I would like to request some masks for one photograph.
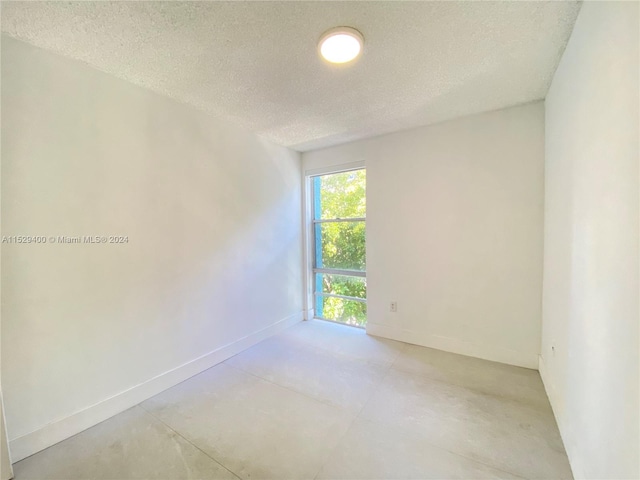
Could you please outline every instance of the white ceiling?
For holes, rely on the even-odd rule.
[[[2,32],[33,44],[88,63],[104,71],[231,120],[275,142],[303,151],[544,98],[581,6],[576,2],[409,2],[389,1],[367,2],[84,2],[2,2]],[[349,68],[325,65],[316,54],[317,40],[326,29],[343,25],[355,27],[365,35],[365,54]]]

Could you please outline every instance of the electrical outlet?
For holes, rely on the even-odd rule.
[[[390,304],[390,312],[396,313],[397,311],[397,302],[393,301]]]

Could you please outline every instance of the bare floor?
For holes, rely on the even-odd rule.
[[[571,472],[551,409],[537,372],[368,336],[361,330],[319,321],[303,322],[178,385],[86,431],[15,464],[15,479],[276,479],[543,479],[571,478]]]

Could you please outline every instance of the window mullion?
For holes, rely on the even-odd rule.
[[[354,217],[352,218],[343,218],[321,219],[314,219],[313,222],[314,224],[327,223],[351,222],[364,222],[366,221],[366,217]]]

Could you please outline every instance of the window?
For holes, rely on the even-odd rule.
[[[366,259],[365,236],[366,198],[366,171],[361,169],[312,177],[313,211],[313,248],[314,252],[313,273],[314,310],[315,317],[361,327],[366,325]]]

